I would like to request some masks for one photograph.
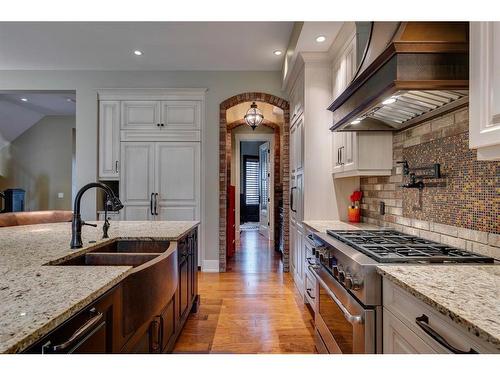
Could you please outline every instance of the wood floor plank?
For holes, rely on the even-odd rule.
[[[196,314],[191,314],[174,348],[175,353],[316,353],[314,342],[314,320],[309,311],[304,305],[290,275],[281,271],[282,267],[280,256],[257,231],[242,232],[241,241],[233,258],[229,259],[226,273],[200,273],[199,278],[200,308]]]

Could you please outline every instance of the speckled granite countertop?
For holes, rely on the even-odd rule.
[[[314,230],[321,233],[326,233],[326,229],[343,230],[349,230],[372,229],[379,229],[381,227],[366,223],[351,223],[335,220],[330,221],[324,220],[308,220],[303,222],[305,225]]]
[[[83,234],[84,248],[75,251],[70,249],[71,227],[70,223],[45,224],[0,228],[0,353],[10,353],[22,351],[37,340],[117,284],[126,277],[131,268],[127,266],[49,266],[45,264],[62,259],[74,257],[89,251],[98,244],[105,242],[100,239],[102,232],[102,222],[98,223],[98,228],[84,227]],[[117,238],[147,238],[175,240],[181,237],[200,223],[195,221],[120,222],[113,221],[109,230],[110,240]],[[93,240],[97,242],[88,243]]]
[[[500,351],[500,265],[414,265],[390,266],[378,266],[379,273],[438,311],[442,314],[449,317],[458,324],[462,326],[474,335],[479,337],[492,344]]]

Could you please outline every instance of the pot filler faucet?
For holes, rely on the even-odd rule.
[[[83,225],[86,225],[95,227],[98,225],[85,223],[81,218],[80,211],[80,205],[81,199],[84,193],[91,188],[99,188],[105,191],[107,196],[106,205],[110,204],[113,211],[118,211],[123,208],[123,204],[121,202],[114,194],[110,187],[102,183],[93,182],[82,187],[78,192],[75,199],[72,223],[72,228],[71,249],[77,249],[83,246],[81,235]],[[106,216],[103,228],[104,235],[103,238],[107,238],[107,233],[109,226],[109,222]]]

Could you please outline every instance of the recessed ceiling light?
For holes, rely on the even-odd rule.
[[[278,50],[276,50],[272,53],[274,53],[274,55],[279,56],[282,54],[282,51]]]
[[[392,103],[396,102],[396,98],[395,97],[391,97],[386,99],[381,103],[384,105],[392,104]]]
[[[72,98],[68,98],[65,100],[69,103],[73,103],[76,101]]]
[[[143,52],[140,50],[135,50],[133,51],[134,55],[139,56],[143,55]]]
[[[315,38],[316,42],[321,43],[325,41],[326,41],[326,37],[322,35],[319,36]]]
[[[23,97],[23,98],[20,99],[21,101],[26,102],[28,101],[28,99]]]

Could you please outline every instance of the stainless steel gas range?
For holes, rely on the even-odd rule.
[[[380,353],[382,349],[382,280],[375,267],[380,264],[451,263],[493,263],[495,259],[392,230],[328,230],[326,234],[318,233],[312,234],[310,239],[315,245],[313,251],[315,258],[315,264],[309,267],[318,282],[319,287],[316,293],[317,313],[315,318],[318,347],[320,352],[335,353]]]

